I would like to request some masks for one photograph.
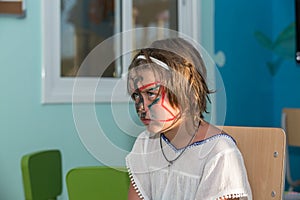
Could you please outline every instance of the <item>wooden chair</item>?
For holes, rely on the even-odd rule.
[[[300,109],[294,108],[284,108],[282,112],[282,127],[285,131],[287,136],[287,145],[289,146],[293,146],[300,147]],[[288,148],[286,148],[287,152],[286,153],[286,179],[289,185],[289,191],[293,191],[294,187],[300,186],[300,180],[293,180],[291,173],[290,165],[289,154]]]
[[[225,126],[222,129],[236,140],[238,148],[239,148],[243,156],[250,184],[252,190],[253,200],[282,200],[285,176],[284,170],[285,148],[286,144],[285,133],[282,129],[278,128],[235,127]]]
[[[45,150],[24,155],[21,160],[21,164],[23,183],[25,196],[25,200],[56,200],[56,197],[62,193],[62,167],[61,154],[59,150]]]
[[[68,195],[70,200],[97,200],[101,199],[114,200],[127,200],[129,184],[129,177],[126,168],[119,168],[118,170],[113,168],[102,166],[95,166],[93,167],[80,167],[72,169],[67,173],[66,179]]]

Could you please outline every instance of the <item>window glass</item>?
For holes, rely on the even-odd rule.
[[[112,0],[62,0],[61,5],[61,77],[73,77],[77,75],[77,72],[81,64],[90,51],[103,41],[120,31],[120,23],[118,24],[116,18],[120,17],[120,13],[116,13],[116,1]],[[102,76],[107,77],[119,77],[116,73],[117,67],[119,67],[118,62],[113,62],[110,66],[106,66],[106,69]],[[88,69],[81,70],[80,75],[86,77],[93,76],[97,76],[99,70],[90,68]],[[114,54],[114,48],[107,49],[108,53]]]
[[[133,10],[132,8],[133,16],[133,28],[152,27],[165,28],[174,30],[178,31],[178,17],[177,0],[133,0]],[[163,36],[163,31],[158,30],[155,32],[146,32],[146,30],[143,34],[135,36],[137,37],[136,42],[140,42],[141,44],[137,46],[148,44],[148,41],[153,41],[157,39],[161,39]]]

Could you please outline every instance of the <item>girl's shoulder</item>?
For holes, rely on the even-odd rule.
[[[224,132],[221,133],[217,134],[216,134],[199,141],[194,142],[191,146],[191,147],[195,148],[196,151],[199,151],[198,150],[206,155],[206,156],[210,155],[212,156],[221,153],[223,153],[231,151],[236,151],[237,149],[236,143],[233,137],[228,134]]]
[[[221,132],[223,133],[219,133],[205,138],[205,139],[194,142],[194,144],[198,145],[203,144],[210,143],[208,142],[217,143],[227,143],[234,144],[235,146],[236,142],[235,140],[232,136],[225,132]]]
[[[221,129],[215,126],[208,123],[206,123],[206,124],[202,129],[198,135],[199,136],[195,138],[194,143],[199,144],[205,144],[205,143],[217,141],[217,142],[224,141],[226,144],[227,142],[232,143],[233,141],[234,145],[236,142],[234,138],[229,134],[225,132]]]

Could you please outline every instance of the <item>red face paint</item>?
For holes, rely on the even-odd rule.
[[[148,124],[150,121],[167,122],[173,121],[177,116],[165,105],[167,104],[165,100],[166,99],[166,95],[165,88],[159,84],[161,83],[157,81],[157,82],[150,83],[142,86],[136,89],[134,93],[131,96],[135,103],[136,110],[140,119],[145,123],[143,124]],[[166,119],[150,119],[152,118],[147,119],[147,112],[150,112],[149,115],[151,114],[151,109],[154,114],[155,114],[152,107],[158,105],[171,115],[171,117]],[[149,103],[150,104],[146,105],[145,106],[145,102],[144,95]],[[156,86],[154,87],[148,88],[151,86]],[[147,110],[144,108],[148,108]]]

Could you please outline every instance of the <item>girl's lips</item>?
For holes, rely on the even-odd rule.
[[[141,120],[145,125],[149,125],[151,121],[150,119],[141,119]]]

